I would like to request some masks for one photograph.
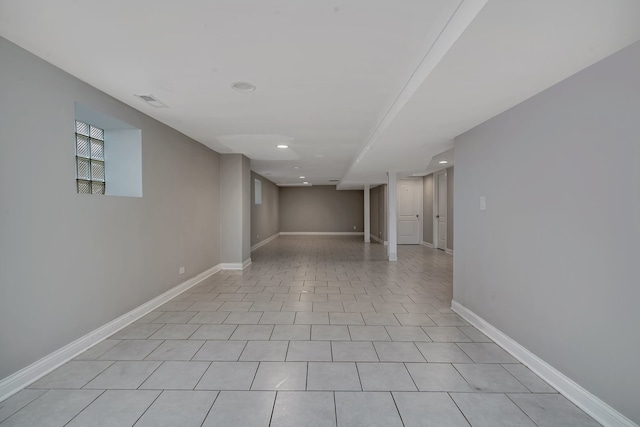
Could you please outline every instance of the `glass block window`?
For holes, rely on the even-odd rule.
[[[105,194],[105,187],[104,140],[104,130],[80,121],[76,121],[76,170],[77,192],[84,194]]]

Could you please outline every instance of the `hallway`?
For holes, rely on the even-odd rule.
[[[222,271],[187,291],[0,404],[0,426],[310,426],[582,426],[599,425],[451,310],[453,256],[422,246],[399,246],[398,262],[388,263],[384,245],[363,244],[360,237],[310,236],[282,236],[252,253],[253,263],[244,272]]]

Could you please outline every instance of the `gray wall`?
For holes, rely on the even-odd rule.
[[[387,241],[387,196],[388,198],[387,189],[387,184],[384,184],[377,187],[378,195],[378,213],[379,223],[378,234],[383,241]]]
[[[433,212],[434,178],[433,174],[423,177],[423,241],[429,243],[433,244]]]
[[[251,171],[251,244],[252,246],[278,233],[279,231],[279,187],[269,180]],[[255,205],[255,187],[254,180],[257,179],[261,181],[262,195],[262,205]]]
[[[325,186],[301,187],[281,187],[279,200],[280,204],[280,232],[363,232],[364,226],[364,196],[362,190],[350,190],[338,191],[335,186]]]
[[[637,140],[640,133],[640,44],[636,43],[457,138],[455,144],[456,184],[454,298],[516,341],[634,421],[640,423],[639,389],[640,361],[640,291],[638,270],[640,226],[640,145]],[[486,196],[487,211],[479,211],[479,196]]]
[[[5,40],[0,38],[0,202],[0,379],[5,377],[164,292],[190,277],[218,264],[220,260],[218,193],[218,154],[76,79]],[[76,193],[74,147],[74,100],[142,129],[142,167],[144,198],[80,195]],[[179,266],[186,267],[186,275],[178,276]]]
[[[447,226],[447,240],[446,245],[447,249],[454,250],[454,227],[455,221],[454,202],[455,198],[454,193],[454,169],[455,168],[451,167],[447,169],[447,219],[448,217]]]
[[[220,217],[221,259],[223,263],[231,263],[235,264],[242,263],[250,257],[250,220],[251,211],[250,204],[251,190],[249,158],[240,154],[220,154]]]
[[[386,183],[373,188],[370,191],[370,207],[371,229],[371,235],[372,235],[382,240],[386,240],[386,208],[385,201]]]
[[[433,234],[434,218],[433,214],[434,202],[434,175],[431,174],[424,177],[423,184],[423,241],[433,244]],[[454,221],[455,217],[454,208],[454,167],[446,168],[447,178],[447,240],[446,245],[447,249],[453,250],[454,246]]]
[[[242,154],[242,171],[241,175],[242,185],[242,203],[241,207],[242,215],[242,258],[243,262],[250,259],[251,253],[251,205],[252,207],[251,193],[252,179],[251,181],[250,159]]]
[[[379,186],[370,189],[370,200],[369,198],[370,206],[370,235],[380,239],[382,238],[380,230],[380,223],[379,200],[380,198],[378,188],[380,188]]]

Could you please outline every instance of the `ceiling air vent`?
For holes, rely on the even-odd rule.
[[[134,95],[138,98],[142,100],[148,104],[149,105],[155,108],[168,108],[168,106],[159,100],[154,96],[150,94],[148,95]]]

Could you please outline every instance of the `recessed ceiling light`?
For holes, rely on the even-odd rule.
[[[303,184],[309,184],[309,182],[305,181],[304,180]]]
[[[276,146],[278,147],[276,148],[283,149],[289,148],[289,146],[284,144],[280,144]]]
[[[301,168],[298,166],[293,166],[293,169],[297,169],[296,170]]]
[[[447,164],[448,162],[449,161],[443,160],[438,162],[441,164]]]
[[[252,92],[256,90],[256,86],[253,84],[249,82],[236,82],[231,85],[231,87],[235,90],[241,92]]]
[[[304,179],[307,177],[303,176],[300,176],[299,179]]]

